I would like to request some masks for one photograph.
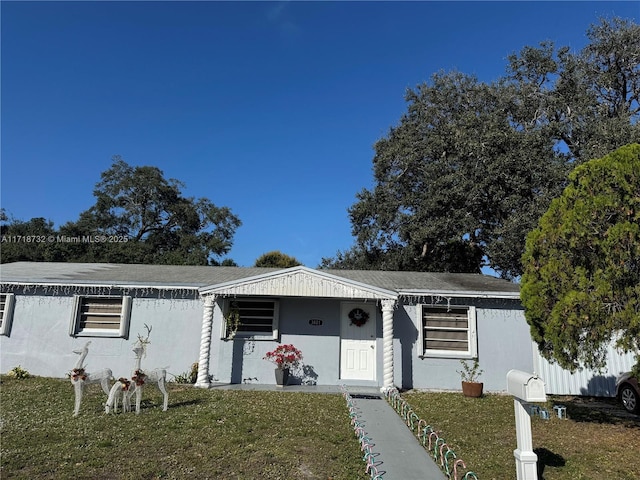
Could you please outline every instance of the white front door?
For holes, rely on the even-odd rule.
[[[375,380],[376,360],[376,311],[375,304],[365,303],[346,302],[341,305],[341,346],[340,379]]]

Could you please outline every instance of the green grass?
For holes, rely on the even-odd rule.
[[[69,381],[36,377],[20,380],[3,377],[0,392],[1,478],[50,479],[68,478],[83,479],[174,479],[187,478],[208,479],[366,479],[358,442],[350,425],[346,403],[340,395],[298,393],[204,390],[183,385],[169,384],[169,411],[161,412],[162,397],[155,387],[145,390],[142,413],[106,415],[102,405],[107,398],[96,384],[86,390],[79,417],[72,417],[74,398],[73,389]]]
[[[534,450],[538,453],[539,464],[544,464],[543,480],[640,480],[640,417],[619,415],[611,401],[592,402],[583,398],[555,398],[546,407],[552,412],[553,404],[564,404],[567,408],[568,419],[552,418],[546,421],[537,417],[532,417],[532,433]],[[515,463],[513,451],[516,447],[515,423],[513,397],[500,395],[487,395],[479,399],[466,398],[459,393],[439,393],[407,392],[402,395],[420,417],[432,425],[481,480],[513,480],[515,476]]]
[[[142,414],[105,415],[103,409],[104,395],[96,384],[88,387],[79,417],[72,417],[74,397],[70,381],[34,377],[20,380],[2,376],[0,390],[0,478],[49,479],[71,478],[86,479],[343,479],[354,480],[366,478],[359,445],[350,425],[346,404],[342,396],[304,393],[203,390],[184,385],[170,384],[169,412],[161,412],[162,397],[153,386],[145,392]],[[569,420],[532,418],[533,441],[544,469],[543,480],[640,480],[640,417],[619,416],[611,403],[593,402],[582,399],[553,399],[567,406]],[[488,395],[480,399],[468,399],[457,393],[433,393],[409,392],[402,395],[420,416],[436,428],[462,459],[484,480],[512,480],[515,476],[514,450],[516,445],[513,400],[510,396]]]

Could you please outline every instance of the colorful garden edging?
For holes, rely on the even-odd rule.
[[[401,417],[412,432],[416,433],[417,437],[426,450],[432,455],[435,462],[443,471],[449,480],[478,480],[477,474],[469,470],[463,460],[459,458],[442,437],[434,430],[432,426],[418,416],[407,402],[401,396],[397,388],[393,387],[384,391],[385,398]],[[459,469],[465,470],[464,476]]]
[[[375,445],[367,435],[364,429],[364,424],[358,417],[358,412],[355,402],[344,385],[341,385],[342,394],[346,401],[349,411],[349,415],[354,432],[360,443],[363,454],[363,460],[366,464],[365,470],[370,476],[372,480],[381,480],[386,472],[378,470],[383,461],[376,461],[375,457],[379,456],[379,453],[374,453],[372,449]]]

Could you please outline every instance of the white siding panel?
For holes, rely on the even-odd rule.
[[[376,299],[390,296],[389,293],[339,279],[329,278],[324,278],[318,275],[313,275],[303,272],[295,272],[291,274],[265,278],[261,278],[251,281],[237,283],[213,290],[216,294],[233,296],[238,295],[263,296],[283,296],[329,298],[359,298]]]
[[[547,394],[598,396],[610,397],[615,395],[615,379],[622,373],[630,370],[635,363],[635,355],[631,353],[621,354],[611,345],[607,351],[607,367],[601,372],[585,369],[574,372],[573,374],[556,364],[552,364],[540,356],[536,344],[534,344],[534,371],[544,380]]]

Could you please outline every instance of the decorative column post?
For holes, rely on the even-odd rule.
[[[384,391],[394,387],[393,342],[393,312],[396,304],[396,300],[390,299],[383,299],[382,303],[383,337],[383,386],[381,390]]]
[[[196,381],[195,387],[207,388],[210,386],[209,381],[209,367],[213,320],[213,314],[215,303],[215,295],[208,295],[204,297],[203,316],[201,332],[201,339],[197,381]]]

